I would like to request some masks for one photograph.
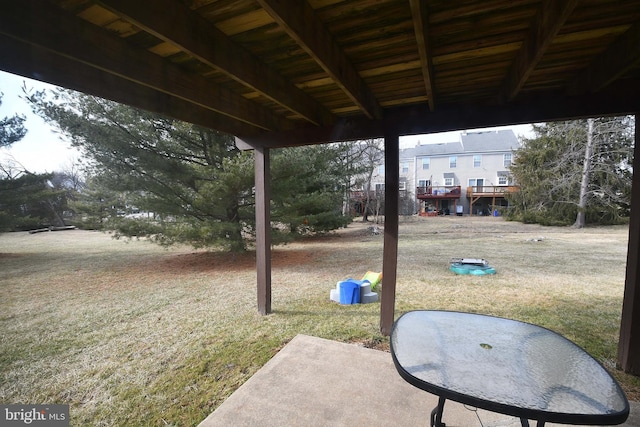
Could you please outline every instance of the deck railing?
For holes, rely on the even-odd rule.
[[[505,193],[510,192],[514,192],[518,190],[518,186],[468,186],[467,189],[466,195],[468,198],[475,197],[503,197]]]
[[[350,192],[350,198],[353,199],[358,199],[365,200],[367,196],[367,191],[359,190],[353,190],[351,191]],[[371,190],[368,192],[369,194],[369,199],[375,199],[377,194],[375,190]]]
[[[416,187],[416,194],[418,198],[456,198],[460,197],[461,193],[461,186],[429,186],[425,187]]]

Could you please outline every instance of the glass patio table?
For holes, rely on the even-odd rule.
[[[529,426],[529,420],[536,420],[539,427],[547,422],[590,425],[612,425],[624,423],[629,413],[629,403],[618,383],[601,364],[574,343],[549,329],[523,322],[478,314],[444,311],[412,311],[403,315],[394,323],[390,339],[392,357],[399,374],[409,383],[439,397],[438,406],[431,412],[431,427],[441,427],[444,404],[447,399],[487,410],[520,418],[522,426]]]

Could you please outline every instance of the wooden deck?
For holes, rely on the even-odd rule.
[[[461,186],[440,186],[418,187],[416,189],[416,197],[420,200],[436,200],[449,199],[447,200],[459,199],[461,196]]]
[[[506,193],[512,193],[518,191],[519,187],[515,186],[471,186],[467,188],[466,193],[466,197],[470,199],[484,197],[496,197],[504,198]]]

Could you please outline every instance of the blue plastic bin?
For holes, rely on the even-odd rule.
[[[340,304],[360,304],[360,281],[350,280],[346,280],[339,283],[339,287],[340,291]]]

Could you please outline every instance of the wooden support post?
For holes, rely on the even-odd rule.
[[[398,236],[399,190],[399,137],[397,133],[386,130],[384,142],[385,156],[385,186],[384,233],[383,268],[380,325],[380,332],[386,336],[390,335],[394,320],[396,281],[397,268]]]
[[[625,372],[640,376],[640,145],[640,128],[637,121],[640,115],[636,113],[635,140],[633,167],[633,175],[631,201],[631,211],[629,229],[628,249],[621,324],[618,348],[618,364]]]
[[[260,314],[265,315],[271,313],[271,256],[270,201],[270,155],[268,148],[260,147],[254,148],[255,164],[255,189],[256,223],[256,254],[257,276],[257,294],[258,310]]]

